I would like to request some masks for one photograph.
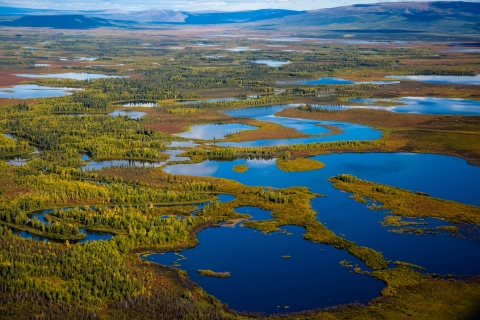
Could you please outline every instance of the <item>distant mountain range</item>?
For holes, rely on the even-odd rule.
[[[42,27],[76,29],[83,29],[103,27],[136,28],[152,27],[159,24],[174,24],[195,25],[218,24],[235,24],[242,27],[265,29],[296,28],[305,28],[335,32],[364,33],[371,33],[420,32],[450,34],[480,34],[480,3],[455,1],[449,2],[396,2],[356,5],[309,11],[298,11],[275,9],[270,9],[236,12],[190,12],[154,9],[137,12],[128,12],[120,10],[88,11],[63,11],[27,9],[7,7],[0,7],[1,25],[6,26],[31,27]]]

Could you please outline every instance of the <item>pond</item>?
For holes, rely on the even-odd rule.
[[[271,60],[267,59],[265,60],[252,60],[251,62],[255,64],[264,64],[271,67],[278,67],[291,63],[288,61],[283,61]]]
[[[332,77],[320,77],[319,79],[313,80],[290,81],[278,81],[277,84],[290,84],[313,85],[339,85],[346,84],[344,85],[363,84],[377,84],[381,85],[390,84],[396,84],[400,82],[396,81],[360,81],[360,82],[344,79]]]
[[[442,98],[422,97],[406,97],[398,99],[392,100],[393,103],[398,102],[399,106],[391,106],[387,107],[375,105],[367,105],[370,103],[377,103],[382,101],[382,99],[349,99],[350,102],[355,102],[368,104],[365,106],[342,106],[342,108],[364,108],[385,110],[398,113],[438,114],[465,115],[480,115],[480,101],[476,100]],[[318,106],[319,108],[334,109],[339,108],[336,106]]]
[[[103,74],[83,73],[69,72],[71,73],[49,74],[14,74],[17,76],[31,78],[54,78],[63,79],[84,80],[88,80],[106,78],[116,78],[129,77],[127,76],[107,75]]]
[[[116,117],[121,116],[127,116],[133,119],[135,119],[137,120],[145,116],[146,114],[145,112],[133,111],[115,110],[114,112],[107,114],[110,116]]]
[[[73,91],[83,90],[84,89],[61,87],[41,86],[33,84],[27,84],[23,85],[18,85],[11,87],[5,88],[0,88],[0,98],[10,98],[25,99],[34,98],[55,97],[64,96],[73,94]]]
[[[227,135],[247,130],[254,130],[259,128],[252,126],[236,123],[231,123],[229,124],[214,124],[198,125],[192,126],[188,132],[181,133],[176,135],[184,138],[195,139],[211,140],[222,139]]]
[[[239,52],[252,51],[260,51],[260,49],[253,49],[249,47],[234,47],[236,48],[231,48],[223,49],[223,50],[235,52]]]
[[[288,105],[279,105],[229,110],[223,112],[234,117],[250,117],[260,121],[277,123],[286,127],[294,129],[305,134],[318,135],[325,134],[322,136],[316,136],[305,138],[279,139],[271,140],[260,140],[240,142],[236,143],[232,142],[221,142],[215,144],[220,146],[237,147],[262,146],[289,145],[296,144],[322,142],[336,141],[367,140],[374,140],[381,137],[381,133],[369,127],[355,124],[329,121],[322,121],[281,117],[274,116],[274,114],[284,109],[297,107],[300,105],[294,104]],[[329,125],[339,127],[343,132],[335,135],[325,135],[330,131],[320,125]]]
[[[104,161],[98,161],[100,162],[92,161],[86,165],[80,168],[83,170],[99,170],[103,168],[107,168],[116,166],[117,167],[159,167],[165,164],[165,162],[149,162],[145,161],[127,160],[108,160]]]
[[[480,75],[472,76],[444,76],[428,75],[424,76],[422,75],[402,76],[398,76],[392,75],[385,78],[408,80],[424,82],[438,83],[449,84],[463,84],[476,85],[480,85]]]

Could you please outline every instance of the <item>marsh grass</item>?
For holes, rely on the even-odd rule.
[[[290,172],[297,172],[317,170],[322,168],[326,165],[319,161],[310,159],[302,158],[297,158],[293,160],[291,159],[289,160],[285,159],[277,158],[276,162],[277,166],[281,171]]]

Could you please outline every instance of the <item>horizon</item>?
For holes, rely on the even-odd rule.
[[[269,0],[260,2],[250,1],[247,2],[235,0],[211,1],[198,1],[176,0],[171,1],[158,5],[155,0],[146,0],[140,5],[128,5],[132,2],[128,0],[115,0],[106,2],[88,3],[78,2],[73,4],[68,0],[45,1],[39,2],[28,0],[13,0],[8,1],[0,1],[0,6],[34,10],[84,11],[109,10],[115,10],[129,12],[135,11],[158,10],[169,10],[189,12],[224,12],[247,11],[266,9],[277,9],[303,11],[314,10],[362,4],[413,2],[452,2],[448,0],[426,1],[421,0],[401,1],[395,0],[387,1],[365,0],[347,0],[340,3],[332,0]],[[480,3],[480,0],[464,0],[463,2],[467,2]]]

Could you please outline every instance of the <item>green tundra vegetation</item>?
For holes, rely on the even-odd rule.
[[[309,86],[292,82],[323,77],[339,77],[361,82],[381,80],[387,75],[476,75],[480,72],[479,55],[439,53],[433,45],[416,45],[405,48],[370,45],[366,47],[311,41],[297,43],[290,52],[273,47],[278,42],[217,38],[210,42],[218,47],[195,49],[198,39],[185,37],[183,31],[173,28],[160,36],[149,31],[86,31],[85,35],[39,29],[34,32],[3,29],[0,33],[0,83],[2,87],[23,83],[83,89],[62,97],[26,99],[0,99],[0,319],[252,319],[260,315],[234,312],[190,280],[185,271],[141,260],[143,254],[183,250],[197,245],[197,232],[220,223],[244,220],[243,225],[267,233],[281,230],[286,224],[303,227],[305,240],[344,250],[364,263],[368,270],[342,262],[354,272],[383,281],[386,285],[380,296],[366,305],[352,304],[329,309],[268,317],[272,319],[474,319],[480,299],[480,281],[478,277],[465,278],[423,274],[420,267],[398,261],[392,263],[379,252],[337,235],[317,219],[310,200],[319,196],[302,187],[278,189],[245,186],[235,181],[206,177],[193,177],[168,174],[162,168],[113,166],[96,171],[81,168],[90,161],[113,160],[137,160],[160,164],[169,158],[164,152],[171,142],[186,141],[174,135],[192,125],[208,123],[245,123],[259,128],[226,136],[225,141],[296,138],[308,136],[290,128],[253,119],[229,117],[221,112],[227,109],[295,103],[301,106],[281,111],[280,116],[352,122],[372,126],[382,131],[382,138],[374,141],[337,141],[287,146],[232,148],[198,142],[198,146],[182,148],[193,164],[205,160],[230,161],[238,159],[275,159],[280,170],[296,172],[321,169],[325,164],[306,158],[318,154],[345,152],[398,151],[430,152],[464,157],[474,164],[480,164],[480,117],[398,114],[380,110],[330,110],[308,107],[313,104],[346,105],[349,97],[392,99],[408,96],[432,96],[479,99],[478,86],[417,83],[409,81],[386,85],[365,83]],[[351,193],[357,201],[368,203],[372,200],[391,210],[382,223],[394,232],[456,232],[455,227],[447,226],[440,230],[430,230],[401,218],[436,217],[455,223],[480,224],[478,208],[360,179],[344,173],[330,179],[336,188]],[[44,78],[32,79],[14,76],[21,73],[63,73],[68,72],[103,73],[122,77],[90,80]],[[234,208],[252,206],[271,212],[271,220],[253,222]],[[86,235],[82,229],[112,233],[111,240],[82,242]],[[287,60],[291,63],[275,68],[250,62],[259,59]],[[108,116],[115,109],[146,112],[146,117]],[[261,51],[238,52],[223,50],[234,46],[261,47]],[[153,107],[123,107],[122,103],[140,102],[158,103]],[[50,239],[45,241],[21,238],[21,231]],[[198,270],[201,275],[224,277],[230,273]],[[235,201],[218,202],[218,194],[233,194]],[[22,166],[8,165],[7,161],[16,157],[26,160]],[[331,135],[343,133],[340,127],[325,126]],[[74,61],[79,56],[97,57],[96,61]],[[46,209],[45,223],[35,216]],[[244,172],[247,166],[234,166],[233,171]],[[52,65],[40,68],[33,64],[46,62]],[[24,46],[36,46],[39,50],[26,50]],[[154,43],[151,49],[141,44]],[[186,47],[179,51],[170,47]]]
[[[211,270],[198,270],[198,273],[203,276],[207,276],[219,278],[226,278],[231,276],[230,272],[215,272]]]
[[[354,199],[363,198],[368,198],[380,203],[383,207],[391,210],[391,212],[399,216],[408,217],[431,217],[440,218],[455,223],[464,223],[480,225],[480,208],[475,206],[468,205],[456,202],[430,197],[422,193],[419,194],[411,191],[362,180],[350,174],[341,174],[329,179],[333,184],[335,188],[345,191],[350,192],[354,194]],[[391,218],[388,223],[392,224]],[[402,224],[397,221],[398,225]]]
[[[303,158],[292,159],[283,157],[284,158],[278,158],[276,161],[277,166],[280,170],[288,172],[293,172],[308,171],[321,169],[325,166],[322,162],[315,160]]]

